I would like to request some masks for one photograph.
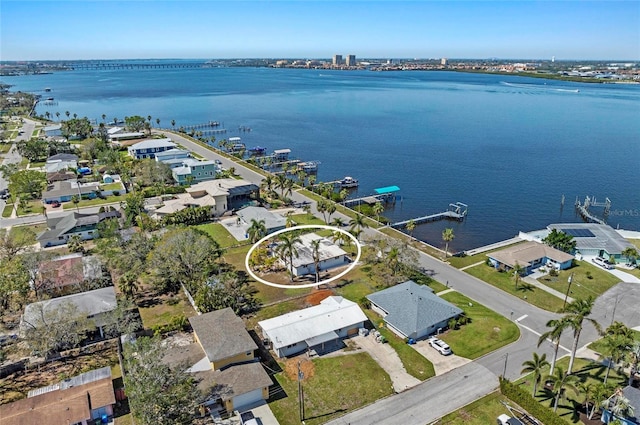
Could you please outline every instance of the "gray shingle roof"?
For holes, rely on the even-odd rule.
[[[214,394],[218,396],[224,401],[240,395],[245,394],[257,389],[271,386],[273,382],[260,363],[261,362],[253,362],[234,366],[222,371],[211,371],[197,372],[194,374],[199,381],[198,388],[207,395],[211,394],[211,389],[215,384]]]
[[[389,314],[384,318],[387,322],[406,335],[410,335],[460,315],[463,311],[459,308],[440,298],[428,287],[409,280],[390,288],[368,295],[366,298]]]
[[[246,352],[255,350],[258,348],[256,344],[248,333],[242,320],[235,314],[231,308],[225,308],[198,316],[190,317],[189,321],[210,362],[214,362],[234,356]]]
[[[572,239],[576,241],[576,250],[587,249],[604,249],[610,254],[619,254],[628,247],[635,247],[620,235],[615,229],[608,225],[593,223],[561,223],[557,224],[550,224],[547,229],[568,230],[585,229],[590,231],[595,236],[591,237],[575,237]]]
[[[636,423],[640,423],[640,389],[628,386],[623,389],[623,393],[626,398],[629,399],[629,404],[634,407],[634,418]]]

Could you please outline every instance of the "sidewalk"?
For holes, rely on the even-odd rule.
[[[533,277],[529,276],[526,276],[520,279],[529,284],[549,293],[563,300],[565,299],[566,294],[549,287],[541,283]],[[571,297],[567,297],[567,302],[570,303],[575,300]]]

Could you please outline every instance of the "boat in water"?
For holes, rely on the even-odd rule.
[[[266,147],[256,146],[249,149],[250,154],[255,155],[263,155],[266,151]]]
[[[302,170],[306,172],[316,172],[318,169],[319,161],[307,161],[305,162],[300,162],[298,165],[298,169]]]
[[[339,183],[341,188],[354,188],[358,187],[359,183],[358,180],[353,178],[349,176],[345,176]]]

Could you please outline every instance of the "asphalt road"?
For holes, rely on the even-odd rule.
[[[30,120],[25,119],[23,124],[22,129],[24,133],[16,137],[15,142],[29,140],[31,137],[35,128],[35,122]],[[21,161],[21,157],[16,148],[14,144],[8,153],[3,156],[2,165],[5,165],[13,163],[18,163]],[[8,188],[8,182],[3,177],[0,172],[0,190]],[[0,212],[3,211],[6,204],[5,200],[0,199]]]

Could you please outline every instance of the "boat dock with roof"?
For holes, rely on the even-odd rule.
[[[378,203],[395,203],[396,199],[396,194],[400,189],[399,187],[394,185],[395,186],[390,186],[379,188],[374,189],[375,194],[370,195],[353,199],[345,200],[342,204],[349,207],[365,203],[371,205]]]

